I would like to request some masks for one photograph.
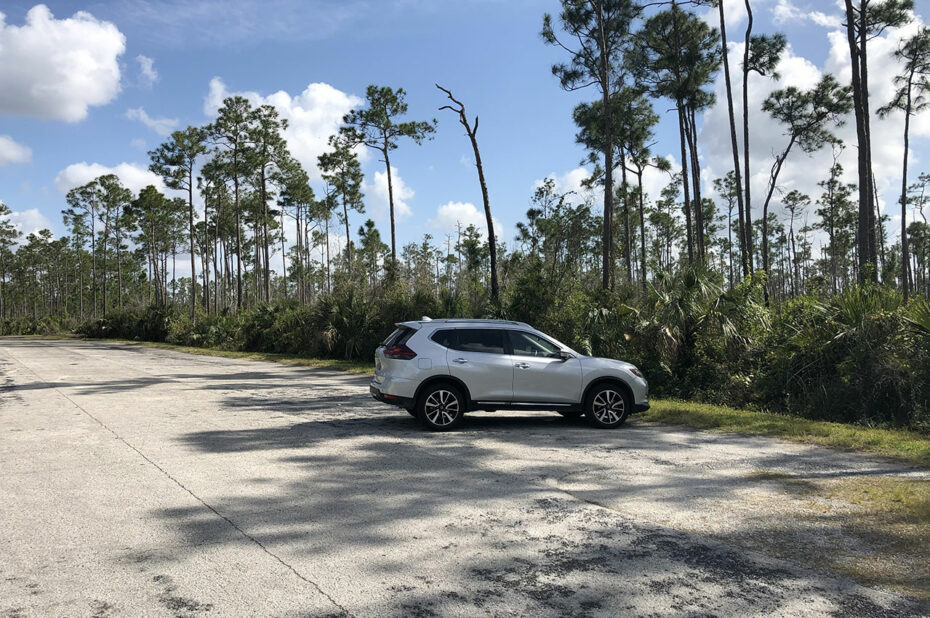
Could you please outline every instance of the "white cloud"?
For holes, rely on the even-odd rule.
[[[364,102],[361,98],[341,91],[325,83],[310,83],[300,95],[293,96],[282,90],[266,96],[252,91],[230,92],[220,77],[214,77],[210,82],[209,91],[204,100],[204,114],[214,117],[225,98],[236,95],[243,96],[253,105],[269,104],[275,107],[281,117],[289,121],[285,134],[291,154],[301,162],[313,181],[321,177],[317,167],[317,157],[328,150],[328,138],[337,132],[345,114]],[[363,159],[368,155],[363,149],[358,152]]]
[[[735,36],[730,29],[740,26],[747,17],[745,5],[742,1],[728,1],[724,3],[724,7],[728,38],[728,40],[735,38]],[[719,10],[715,7],[709,7],[699,15],[707,24],[719,29]],[[753,2],[754,11],[757,9],[759,4],[765,4],[767,0]]]
[[[0,167],[13,163],[25,163],[31,161],[32,156],[32,152],[30,148],[13,140],[12,138],[6,135],[0,135]]]
[[[128,109],[125,115],[128,119],[139,121],[159,135],[166,136],[176,129],[179,123],[178,118],[151,118],[148,114],[142,107]]]
[[[806,14],[802,11],[789,0],[778,0],[772,10],[773,18],[775,24],[780,25],[800,21],[806,18]]]
[[[22,211],[12,211],[9,217],[9,220],[15,229],[21,232],[25,236],[31,233],[36,233],[43,229],[51,229],[51,223],[38,209],[34,208]]]
[[[364,186],[364,192],[371,198],[368,203],[372,206],[371,213],[372,218],[377,221],[389,221],[389,212],[390,214],[387,175],[386,171],[375,171],[373,182]],[[408,217],[412,214],[409,206],[406,202],[414,197],[415,193],[411,188],[407,186],[395,167],[391,165],[393,198],[396,222]]]
[[[159,80],[159,76],[158,72],[154,67],[154,59],[140,54],[135,58],[139,65],[139,82],[143,87],[150,88]]]
[[[122,162],[115,166],[107,166],[97,163],[80,162],[70,165],[59,173],[55,179],[55,186],[62,194],[66,194],[70,189],[87,183],[102,175],[115,174],[120,180],[122,184],[134,193],[138,193],[141,189],[149,185],[153,185],[161,191],[165,192],[165,187],[161,177],[145,168],[133,163]]]
[[[6,25],[4,15],[0,12],[0,112],[75,122],[86,118],[89,107],[106,104],[114,99],[120,91],[120,70],[117,58],[125,51],[125,38],[112,23],[99,21],[87,12],[78,12],[71,18],[56,20],[45,5],[39,4],[28,11],[24,26]]]
[[[829,15],[819,11],[813,11],[808,14],[808,18],[816,24],[824,27],[833,29],[842,27],[842,18],[837,14]]]
[[[457,233],[460,225],[462,230],[472,224],[481,231],[483,236],[487,233],[487,222],[483,207],[480,209],[470,202],[459,202],[451,201],[438,207],[435,216],[427,222],[429,227],[443,233]],[[497,217],[492,217],[496,237],[499,241],[504,236],[503,227]]]
[[[536,180],[533,185],[534,189],[542,186],[544,180],[551,179],[555,182],[555,191],[559,194],[571,194],[570,201],[577,202],[589,202],[596,197],[597,189],[588,189],[583,187],[582,183],[590,176],[590,172],[584,167],[578,167],[560,175],[555,172],[551,173],[544,178]]]
[[[776,25],[782,26],[802,23],[808,21],[812,22],[817,25],[828,28],[839,28],[842,24],[842,17],[838,14],[828,14],[821,11],[804,9],[800,8],[790,0],[778,0],[772,10],[773,20]]]

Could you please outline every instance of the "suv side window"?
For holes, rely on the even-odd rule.
[[[505,331],[502,329],[457,329],[457,340],[452,349],[462,351],[497,354],[505,354]]]
[[[457,331],[453,329],[447,329],[443,330],[437,330],[431,337],[432,341],[443,347],[455,349],[457,339],[456,335]]]
[[[558,356],[561,350],[556,346],[548,341],[534,334],[522,331],[514,331],[508,331],[514,355],[540,357],[553,357]]]

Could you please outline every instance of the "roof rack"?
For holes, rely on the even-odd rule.
[[[449,323],[453,324],[464,323],[495,324],[506,324],[529,327],[529,325],[523,322],[510,320],[492,319],[462,318],[445,318],[431,319],[423,315],[423,319],[419,320],[420,322],[441,323]]]

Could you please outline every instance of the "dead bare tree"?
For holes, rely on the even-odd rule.
[[[469,123],[464,104],[455,98],[450,90],[439,85],[435,84],[438,89],[445,93],[454,105],[444,105],[438,109],[442,110],[447,109],[459,115],[459,122],[463,125],[470,140],[474,153],[483,202],[487,225],[490,261],[491,281],[491,294],[493,301],[497,302],[499,297],[497,270],[496,241],[495,237],[487,187],[476,137],[478,126],[478,118],[476,114],[473,126]]]

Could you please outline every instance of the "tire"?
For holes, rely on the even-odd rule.
[[[565,418],[574,419],[580,418],[583,414],[583,411],[577,410],[558,410],[557,412]]]
[[[622,388],[610,383],[606,383],[597,386],[589,393],[584,406],[584,412],[587,420],[592,426],[605,429],[618,427],[625,422],[631,409],[629,397]]]
[[[457,388],[448,383],[439,383],[427,387],[421,394],[417,403],[417,417],[426,428],[433,431],[447,431],[455,428],[461,423],[465,412],[465,398]]]
[[[417,418],[417,409],[415,408],[405,408],[408,413],[415,418]]]

